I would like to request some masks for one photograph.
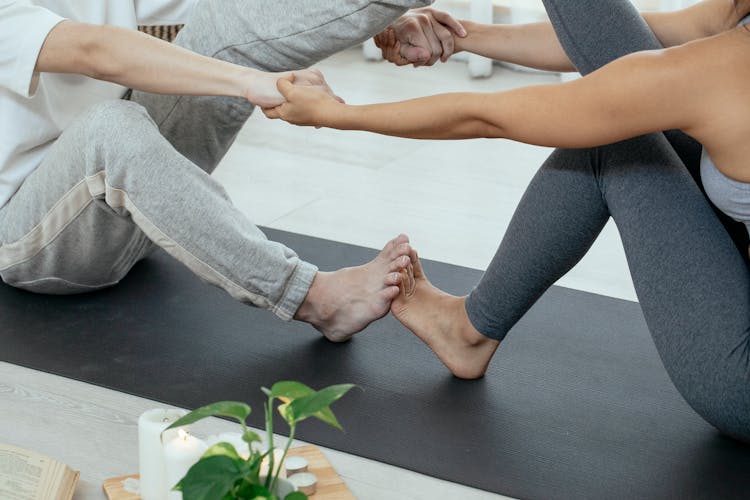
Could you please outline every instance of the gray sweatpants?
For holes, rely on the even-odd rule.
[[[282,319],[291,319],[306,296],[317,267],[303,261],[289,248],[270,241],[232,205],[221,185],[209,177],[254,109],[245,100],[234,98],[162,96],[133,91],[131,101],[108,101],[84,112],[64,131],[40,166],[0,212],[0,276],[8,284],[34,292],[64,294],[90,291],[114,285],[157,244],[203,279],[222,288],[240,301],[271,310]],[[349,0],[345,1],[293,0],[255,1],[231,0],[199,0],[191,17],[175,43],[201,54],[268,71],[299,70],[373,35],[410,8],[431,4],[431,0]]]
[[[679,131],[648,135],[601,148],[555,151],[538,172],[525,193],[498,250],[484,277],[468,298],[466,308],[473,325],[486,336],[500,340],[552,284],[575,265],[589,249],[609,218],[613,218],[620,232],[638,297],[656,346],[671,379],[686,401],[708,422],[729,435],[750,442],[750,272],[747,262],[747,233],[744,226],[717,213],[701,191],[699,177],[700,145]],[[627,53],[660,47],[657,39],[628,0],[544,0],[560,41],[579,71],[586,74]]]

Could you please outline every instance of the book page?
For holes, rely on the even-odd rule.
[[[0,498],[4,500],[45,500],[56,497],[65,498],[70,498],[78,478],[67,466],[49,457],[13,446],[0,444]],[[59,491],[63,486],[66,482],[64,490]]]
[[[53,461],[48,457],[7,445],[0,445],[0,498],[10,500],[36,500],[41,498],[43,475]]]

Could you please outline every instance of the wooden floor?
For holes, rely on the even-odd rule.
[[[258,224],[324,238],[376,248],[400,232],[407,232],[423,257],[479,268],[487,267],[524,189],[549,150],[501,141],[422,142],[374,136],[370,134],[296,128],[282,123],[269,122],[258,113],[248,124],[215,176],[225,184],[236,205]],[[102,479],[137,472],[137,417],[143,411],[160,405],[151,401],[30,370],[0,363],[0,442],[9,443],[51,455],[82,471],[77,499],[102,499]],[[499,69],[491,80],[469,81],[463,64],[453,63],[430,69],[395,68],[383,63],[365,63],[357,50],[343,53],[320,65],[334,88],[351,103],[392,100],[445,91],[489,91],[557,81],[557,76],[518,73]],[[327,451],[327,456],[359,499],[455,499],[468,500],[500,497],[342,453]],[[610,223],[591,252],[560,284],[571,287],[631,300],[635,297],[618,235]],[[214,421],[210,433],[234,428],[228,422]]]

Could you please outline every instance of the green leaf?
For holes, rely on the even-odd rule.
[[[289,404],[287,403],[283,403],[278,406],[278,411],[281,416],[291,425],[292,421],[291,423],[290,417],[291,418],[288,412]]]
[[[330,408],[325,408],[317,412],[311,416],[318,419],[340,430],[343,430],[343,428]]]
[[[249,499],[254,500],[275,500],[275,497],[267,489],[260,485],[244,482],[238,489],[235,496],[233,498]]]
[[[296,399],[289,404],[285,412],[287,416],[286,419],[291,423],[296,423],[315,415],[320,412],[326,409],[334,402],[342,397],[355,386],[352,384],[341,384],[328,387],[316,393]],[[338,424],[334,417],[335,424],[330,425]]]
[[[242,435],[242,440],[248,444],[249,445],[250,445],[255,442],[262,442],[262,440],[258,434],[253,431],[249,430]]]
[[[218,498],[222,498],[231,491],[236,481],[242,478],[244,474],[242,460],[236,460],[224,455],[216,455],[201,460],[190,468],[187,474],[180,483],[184,500],[214,500]]]
[[[295,381],[282,381],[274,384],[271,389],[267,394],[269,397],[289,400],[284,402],[289,402],[302,397],[316,393],[313,389],[306,385]]]
[[[203,454],[202,458],[207,458],[213,456],[226,456],[235,460],[240,460],[241,458],[232,444],[224,442],[220,442],[212,446]]]
[[[243,425],[251,412],[251,408],[247,404],[238,402],[225,401],[208,405],[194,410],[178,420],[165,429],[165,431],[174,428],[180,427],[194,423],[205,418],[213,416],[230,417],[235,419]]]
[[[288,404],[295,400],[315,394],[315,391],[307,385],[297,382],[291,381],[283,381],[274,384],[271,390],[265,389],[265,393],[270,397],[278,398]],[[312,416],[340,430],[344,430],[330,408],[324,408],[312,415]],[[292,421],[287,415],[287,405],[280,405],[278,410],[282,417],[291,425]]]
[[[294,492],[289,494],[283,499],[286,500],[306,500],[309,498],[304,493],[300,492]]]

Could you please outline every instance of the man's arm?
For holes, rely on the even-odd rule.
[[[277,106],[283,99],[276,89],[276,80],[286,74],[271,74],[203,56],[138,32],[112,26],[101,26],[68,21],[63,21],[50,32],[38,56],[36,67],[37,72],[73,73],[119,84],[127,87],[154,93],[181,95],[231,96],[242,97],[262,107]],[[313,70],[296,72],[296,80],[327,88],[325,81],[320,73]]]

